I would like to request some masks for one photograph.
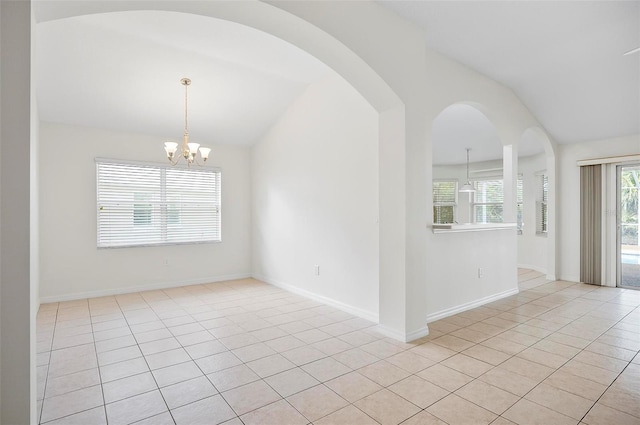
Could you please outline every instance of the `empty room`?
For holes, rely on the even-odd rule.
[[[522,2],[374,1],[57,1],[1,1],[0,15],[0,424],[274,425],[299,424],[581,425],[640,424],[640,3],[624,1]]]

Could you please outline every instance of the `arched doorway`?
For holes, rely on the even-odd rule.
[[[522,197],[520,204],[524,225],[518,239],[518,263],[520,267],[532,269],[544,274],[547,279],[555,280],[556,270],[555,242],[556,236],[555,196],[556,192],[555,148],[553,143],[542,129],[538,127],[530,127],[523,132],[518,142],[518,169],[522,184]]]

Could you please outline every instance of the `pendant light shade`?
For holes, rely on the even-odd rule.
[[[472,186],[470,182],[467,182],[460,187],[459,192],[462,193],[470,193],[475,192],[475,190],[473,186]]]
[[[467,182],[460,187],[459,192],[462,193],[471,193],[475,192],[475,188],[474,187],[471,183],[469,177],[469,156],[470,148],[466,148],[467,155],[466,172],[467,178]]]

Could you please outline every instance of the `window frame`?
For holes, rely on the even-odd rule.
[[[523,235],[524,231],[524,178],[523,174],[518,174],[517,178],[516,195],[516,213],[517,235]]]
[[[438,179],[432,179],[432,190],[433,212],[433,224],[451,224],[449,223],[443,223],[437,220],[436,219],[436,207],[453,207],[453,219],[452,223],[456,223],[458,210],[457,208],[458,204],[458,179],[453,179],[442,178]],[[454,202],[436,202],[433,192],[433,188],[436,183],[454,183]]]
[[[536,236],[546,236],[548,233],[548,176],[545,170],[539,172],[535,173],[536,185],[536,208],[535,212],[536,226]]]
[[[218,167],[201,167],[197,168],[179,165],[175,166],[157,163],[103,158],[95,158],[96,182],[96,249],[108,249],[186,245],[213,244],[222,242],[222,169]],[[152,223],[138,223],[141,227],[148,226],[155,226],[160,228],[159,233],[160,242],[138,242],[117,244],[101,243],[101,213],[102,209],[100,193],[101,189],[100,172],[100,164],[110,164],[160,170],[160,200],[157,204],[158,208],[152,209],[150,215]],[[167,200],[167,184],[166,173],[167,169],[173,171],[182,170],[193,172],[204,172],[218,175],[212,178],[216,181],[211,194],[213,198],[217,200],[213,205],[215,215],[211,222],[213,223],[212,229],[217,229],[217,238],[198,240],[184,240],[172,241],[168,240],[168,225],[173,224],[181,225],[180,218],[177,223],[171,223],[169,217],[171,210],[176,209],[171,207],[176,202]],[[133,187],[129,193],[134,196],[134,200],[131,204],[132,211],[131,228],[135,227],[135,205],[139,204],[143,206],[145,214],[147,202],[135,202],[135,196],[140,191]],[[176,210],[181,211],[181,203]]]
[[[472,195],[472,200],[470,206],[471,208],[472,222],[476,224],[481,224],[504,223],[504,180],[503,176],[489,176],[485,177],[477,178],[470,180],[475,190]],[[477,182],[486,182],[488,181],[500,181],[502,185],[502,202],[476,202],[477,198],[478,190]],[[501,221],[497,222],[485,222],[487,221],[479,222],[477,221],[476,206],[499,206],[502,208],[501,217]]]

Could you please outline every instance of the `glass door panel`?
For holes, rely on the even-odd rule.
[[[640,206],[639,198],[640,184],[640,164],[618,166],[618,281],[617,286],[640,289],[640,247],[639,228]]]

